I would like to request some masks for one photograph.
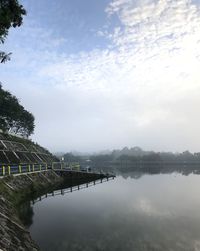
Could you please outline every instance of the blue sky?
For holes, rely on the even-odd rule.
[[[199,134],[200,121],[198,117],[200,102],[200,5],[199,1],[178,0],[102,0],[98,1],[90,0],[62,0],[58,1],[42,0],[21,1],[27,11],[23,26],[11,30],[5,44],[0,49],[12,52],[12,60],[0,66],[0,75],[4,88],[9,90],[18,97],[23,105],[35,115],[36,121],[35,133],[31,138],[53,151],[94,151],[138,145],[145,149],[181,151],[188,149],[192,151],[200,151]]]
[[[61,45],[56,49],[60,52],[63,52],[67,54],[73,53],[77,53],[81,51],[87,51],[91,50],[95,48],[101,48],[106,45],[106,39],[99,37],[96,32],[106,25],[107,25],[106,14],[104,11],[109,1],[105,0],[99,1],[88,0],[84,1],[77,0],[73,1],[65,1],[63,0],[55,2],[56,1],[48,1],[23,1],[24,5],[29,11],[31,20],[33,21],[35,26],[50,32],[53,37],[58,40],[64,40],[62,45]]]

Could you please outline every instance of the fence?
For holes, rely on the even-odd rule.
[[[4,176],[18,174],[26,173],[30,172],[34,172],[43,171],[51,169],[56,170],[63,170],[61,169],[71,170],[80,171],[80,167],[79,163],[75,162],[71,163],[59,162],[54,162],[50,163],[39,163],[41,164],[35,163],[31,164],[7,165],[1,165],[0,163],[0,176]]]

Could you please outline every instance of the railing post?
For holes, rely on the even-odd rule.
[[[46,162],[46,171],[48,168],[48,166]]]
[[[19,165],[18,168],[19,173],[21,173],[22,172],[21,165]]]
[[[54,163],[52,161],[52,171],[54,168]]]
[[[42,167],[41,163],[39,166],[41,172]]]
[[[28,171],[31,172],[31,168],[29,163],[28,167]]]
[[[32,166],[32,170],[34,173],[35,170],[34,163]]]
[[[8,173],[10,176],[11,172],[11,169],[9,164],[8,169]]]
[[[5,175],[5,166],[2,166],[2,173],[4,177]]]

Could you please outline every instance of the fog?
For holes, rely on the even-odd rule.
[[[34,114],[36,127],[35,133],[30,137],[35,141],[53,151],[68,151],[75,150],[84,152],[135,146],[139,146],[146,150],[165,151],[199,151],[200,147],[199,133],[200,123],[199,109],[200,105],[200,29],[200,6],[198,2],[185,0],[136,1],[126,0],[101,1],[95,4],[91,0],[61,1],[57,2],[45,0],[41,2],[32,0],[30,1],[21,1],[28,13],[22,27],[10,31],[8,38],[3,46],[4,50],[12,52],[12,60],[0,67],[0,77],[3,87],[19,97],[22,105]]]

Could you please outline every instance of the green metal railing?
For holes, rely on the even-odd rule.
[[[43,163],[37,164],[39,163],[26,164],[22,164],[8,165],[0,164],[0,176],[6,176],[10,175],[26,173],[33,172],[38,172],[48,170],[50,169],[55,170],[62,170],[64,169],[69,170],[80,171],[80,164],[76,162],[67,162],[69,163],[63,162],[54,162],[50,163]]]

